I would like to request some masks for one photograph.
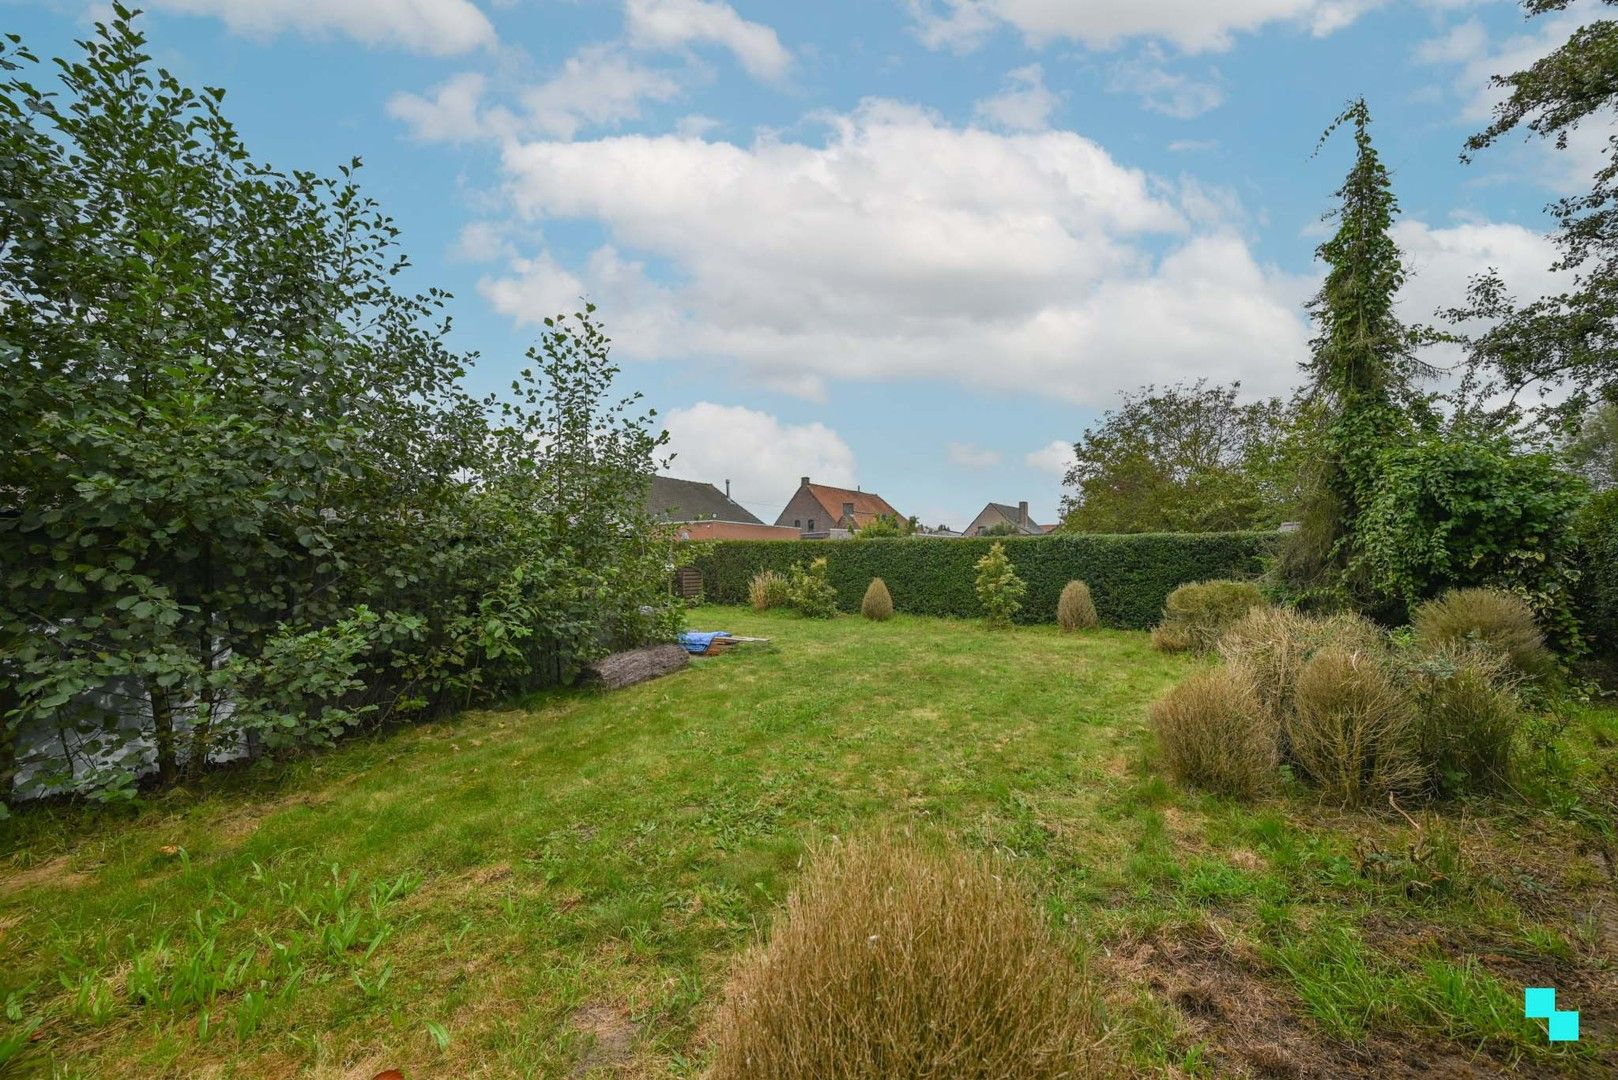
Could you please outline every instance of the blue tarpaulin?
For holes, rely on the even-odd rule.
[[[715,638],[727,638],[731,636],[729,632],[723,631],[710,632],[694,631],[686,631],[679,634],[679,643],[689,652],[695,654],[703,654]]]

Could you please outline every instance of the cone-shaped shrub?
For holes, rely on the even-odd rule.
[[[1099,627],[1099,620],[1089,587],[1084,581],[1074,580],[1065,585],[1058,600],[1057,613],[1059,627],[1066,632]]]
[[[1555,661],[1538,626],[1533,610],[1521,596],[1504,590],[1479,588],[1449,590],[1438,598],[1420,605],[1412,615],[1412,625],[1418,643],[1430,651],[1474,641],[1504,655],[1517,672],[1527,678],[1541,678],[1555,669]]]
[[[866,618],[877,621],[885,621],[893,615],[893,604],[891,595],[883,580],[879,576],[871,581],[862,600],[861,611]]]
[[[882,838],[818,851],[764,944],[739,960],[716,1018],[711,1080],[881,1080],[928,1077],[1081,1079],[1101,1073],[1091,1056],[1097,1041],[1093,991],[1004,866],[965,852],[939,853],[901,839]]]
[[[1026,583],[1017,575],[1002,543],[996,540],[989,552],[976,562],[975,588],[984,611],[986,625],[992,629],[1010,629],[1016,612],[1021,609],[1021,600],[1027,589]]]
[[[1165,763],[1178,781],[1190,785],[1243,798],[1264,792],[1276,778],[1279,761],[1278,730],[1260,703],[1249,672],[1229,665],[1193,674],[1175,686],[1152,706],[1149,720]]]

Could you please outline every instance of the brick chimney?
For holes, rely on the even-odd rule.
[[[1018,505],[1018,526],[1026,526],[1029,520],[1028,509],[1028,501],[1020,501]]]
[[[802,476],[800,482],[802,487],[807,487],[810,483],[810,477],[806,476]]]

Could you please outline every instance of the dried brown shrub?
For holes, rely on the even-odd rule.
[[[1227,665],[1195,673],[1178,684],[1150,708],[1150,723],[1168,769],[1182,783],[1243,798],[1264,792],[1276,779],[1279,757],[1277,725],[1261,705],[1251,674],[1237,665]]]
[[[715,1020],[710,1076],[716,1080],[901,1080],[909,1078],[1079,1078],[1102,1075],[1095,1053],[1098,1037],[1093,987],[1053,937],[1043,919],[999,864],[963,851],[936,852],[909,840],[883,837],[819,850],[765,942],[739,960]]]
[[[1504,590],[1480,588],[1453,589],[1417,608],[1411,617],[1417,643],[1430,650],[1472,641],[1502,653],[1521,676],[1532,679],[1547,676],[1555,669],[1555,659],[1546,644],[1532,608],[1521,596]]]
[[[885,621],[893,615],[893,603],[891,595],[884,581],[879,577],[872,580],[862,600],[861,611],[865,618],[877,621]]]
[[[1193,650],[1204,652],[1213,650],[1226,629],[1247,614],[1252,608],[1268,606],[1258,586],[1252,582],[1212,580],[1183,585],[1173,590],[1165,600],[1163,618],[1159,625],[1161,636],[1154,630],[1153,643],[1165,651]]]
[[[1099,627],[1099,619],[1089,587],[1084,581],[1075,580],[1067,583],[1060,594],[1057,610],[1057,617],[1060,628],[1066,632]]]
[[[1393,792],[1412,790],[1422,782],[1416,712],[1409,695],[1391,678],[1383,655],[1331,644],[1315,653],[1299,671],[1292,710],[1283,723],[1293,757],[1326,794],[1348,805],[1363,805]]]
[[[1252,609],[1223,633],[1217,650],[1226,661],[1250,673],[1261,705],[1277,730],[1282,732],[1281,752],[1284,760],[1292,757],[1284,735],[1286,719],[1292,711],[1298,675],[1306,661],[1319,650],[1332,644],[1374,656],[1385,651],[1386,635],[1372,623],[1356,614],[1339,614],[1323,617],[1306,615],[1285,607],[1263,607]]]

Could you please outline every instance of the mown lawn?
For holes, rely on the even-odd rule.
[[[0,1076],[370,1076],[395,1067],[410,1077],[695,1075],[726,968],[790,891],[806,844],[884,825],[934,831],[1006,855],[1104,987],[1116,1056],[1141,1072],[1174,1075],[1343,1076],[1612,1075],[1618,1064],[1618,903],[1611,816],[1618,790],[1618,712],[1590,707],[1539,725],[1521,799],[1367,815],[1328,810],[1299,785],[1250,807],[1179,791],[1156,774],[1144,725],[1146,703],[1198,662],[1156,654],[1142,633],[988,632],[971,623],[921,618],[820,623],[732,609],[698,609],[691,624],[775,639],[626,691],[559,694],[355,741],[328,755],[258,766],[126,811],[34,810],[0,826],[1,1038],[35,1029],[27,1048]],[[1580,1043],[1548,1045],[1542,1024],[1520,1017],[1524,985],[1557,986],[1560,1006],[1582,1010]]]

